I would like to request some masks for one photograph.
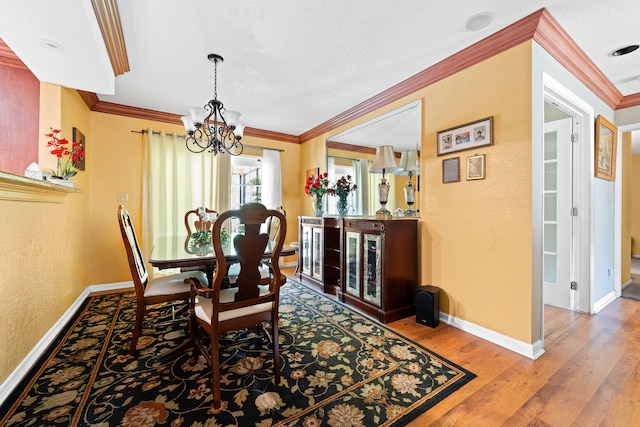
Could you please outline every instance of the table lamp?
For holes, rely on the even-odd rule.
[[[386,208],[386,204],[388,200],[389,189],[389,185],[385,177],[386,172],[393,173],[401,169],[395,159],[395,155],[392,146],[379,146],[376,151],[376,156],[372,165],[369,170],[369,173],[382,173],[382,178],[378,186],[379,200],[381,207],[376,213],[377,216],[388,216],[392,214]]]
[[[408,181],[404,188],[405,199],[408,206],[407,210],[405,210],[405,216],[415,216],[417,212],[413,207],[415,200],[415,196],[416,188],[411,180],[414,175],[420,176],[420,169],[417,157],[417,151],[415,150],[402,151],[400,163],[400,168],[403,169],[395,173],[397,175],[409,177]]]

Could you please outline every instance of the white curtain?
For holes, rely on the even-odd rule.
[[[263,204],[269,209],[273,209],[282,205],[282,181],[280,151],[265,149],[263,151],[262,164],[262,185],[261,187],[262,195],[261,199]]]
[[[150,129],[143,135],[143,154],[142,249],[146,259],[148,259],[153,243],[158,237],[166,235],[186,235],[184,216],[187,211],[203,205],[221,212],[229,207],[229,195],[230,168],[224,169],[229,160],[227,155],[214,155],[208,152],[198,153],[191,153],[186,147],[184,138],[175,134],[168,134]],[[225,172],[228,176],[225,181]]]
[[[369,209],[371,197],[370,194],[369,175],[368,170],[370,166],[366,158],[360,158],[353,161],[353,166],[355,173],[355,182],[359,188],[354,194],[354,205],[355,209],[353,213],[361,215],[370,215],[376,212]]]
[[[335,158],[330,156],[327,159],[327,170],[328,176],[330,183],[334,183],[337,179],[336,175],[335,166]],[[336,205],[337,205],[336,197],[332,197],[327,195],[325,198],[325,203],[327,207],[327,214],[337,214],[337,209]]]

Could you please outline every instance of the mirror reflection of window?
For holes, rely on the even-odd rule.
[[[351,159],[336,157],[328,157],[327,170],[331,184],[335,183],[339,179],[344,176],[344,177],[351,176],[353,184],[356,184],[355,177],[354,161]],[[349,215],[359,214],[360,209],[357,205],[357,199],[355,196],[355,192],[351,192],[348,197]],[[328,198],[327,203],[328,213],[334,215],[338,214],[337,207],[338,196],[332,196]]]
[[[352,169],[358,189],[351,196],[352,201],[350,215],[375,215],[376,211],[380,208],[378,188],[382,175],[367,172],[374,158],[377,146],[382,145],[392,145],[397,154],[407,150],[413,150],[420,151],[422,136],[422,100],[417,100],[352,127],[328,138],[326,142],[327,170],[330,174],[329,160],[332,156],[336,159],[344,158],[354,162]],[[397,177],[392,173],[387,173],[385,177],[389,182],[390,190],[386,208],[393,213],[397,208],[408,209],[404,194],[404,188],[409,177],[401,176]],[[415,174],[412,181],[416,187],[414,209],[419,209],[420,187],[419,183],[420,177]],[[334,197],[327,198],[331,204],[329,212],[333,213],[337,212],[335,207],[336,201]]]

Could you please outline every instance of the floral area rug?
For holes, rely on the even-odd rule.
[[[161,357],[187,339],[187,321],[143,330],[135,357],[127,353],[132,327],[135,297],[131,292],[90,297],[40,362],[0,408],[0,425],[15,426],[194,426],[357,426],[404,425],[471,380],[475,375],[341,304],[289,279],[281,291],[280,316],[281,340],[281,385],[273,385],[272,352],[268,343],[255,339],[233,345],[239,337],[254,333],[246,330],[223,337],[231,345],[221,350],[222,404],[219,410],[212,409],[211,370],[202,356],[193,365],[189,361],[192,348],[170,357]],[[146,319],[160,321],[170,316],[170,308],[162,306],[148,312]]]

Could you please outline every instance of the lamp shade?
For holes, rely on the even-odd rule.
[[[372,165],[368,172],[373,173],[390,173],[395,172],[401,170],[401,169],[395,159],[394,151],[392,146],[379,146],[376,151],[376,156]]]
[[[413,150],[409,150],[407,151],[403,151],[401,156],[400,165],[401,170],[395,173],[398,175],[407,176],[410,175],[419,175],[420,170],[418,161],[417,156],[417,151]]]
[[[182,121],[184,125],[185,129],[188,133],[195,132],[196,128],[190,115],[186,115],[181,117]]]
[[[190,114],[192,119],[192,123],[197,127],[200,127],[204,122],[207,116],[207,111],[205,108],[197,107],[190,107],[188,110]]]
[[[223,116],[225,120],[227,125],[232,129],[235,129],[238,123],[240,115],[242,114],[238,112],[230,110],[226,110]]]

